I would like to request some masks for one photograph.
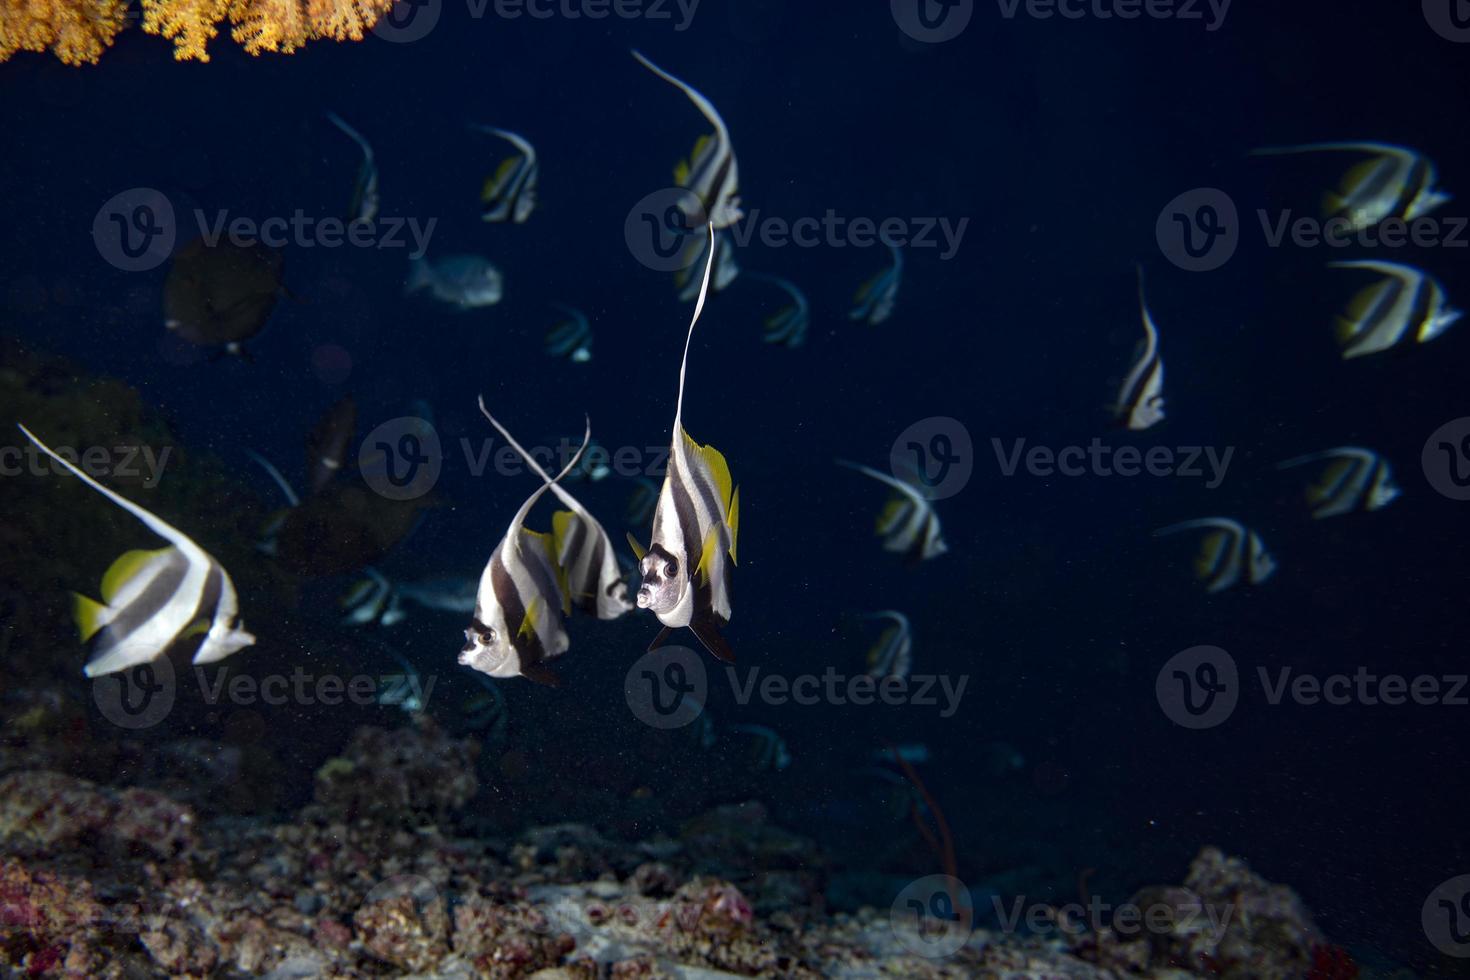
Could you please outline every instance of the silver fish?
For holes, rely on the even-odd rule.
[[[1274,558],[1267,551],[1259,535],[1235,520],[1222,517],[1210,517],[1173,524],[1155,532],[1155,536],[1163,536],[1189,530],[1206,530],[1194,567],[1195,577],[1205,583],[1207,593],[1217,593],[1243,582],[1256,585],[1268,580],[1277,568]]]
[[[405,295],[425,290],[433,299],[462,311],[497,304],[503,296],[503,278],[499,270],[485,258],[473,255],[455,255],[431,263],[423,256],[412,260],[408,279],[405,285]]]

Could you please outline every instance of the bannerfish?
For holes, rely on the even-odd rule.
[[[371,145],[352,127],[334,113],[328,112],[327,117],[331,123],[352,139],[362,150],[363,160],[356,178],[349,210],[349,223],[354,224],[370,224],[375,221],[380,208],[378,170]]]
[[[1424,216],[1452,199],[1451,195],[1437,188],[1437,168],[1427,157],[1409,148],[1377,142],[1329,142],[1255,150],[1255,155],[1289,155],[1319,152],[1347,152],[1366,155],[1370,158],[1353,167],[1344,175],[1338,189],[1325,195],[1322,209],[1324,218],[1345,220],[1352,231],[1359,231],[1372,227],[1389,218],[1398,218],[1408,221]]]
[[[554,327],[547,333],[545,340],[545,349],[547,354],[553,357],[565,357],[575,363],[585,363],[591,360],[592,330],[588,318],[580,310],[557,303],[551,304],[570,318]]]
[[[680,300],[686,302],[694,300],[701,287],[701,280],[697,277],[704,268],[711,242],[700,228],[686,238],[680,259],[680,266],[674,274]],[[710,293],[717,293],[729,286],[737,277],[740,271],[734,256],[734,238],[728,231],[717,231],[713,241],[715,254],[713,275],[710,285]]]
[[[524,223],[535,208],[539,169],[536,151],[530,142],[516,133],[487,125],[471,124],[471,129],[497,136],[511,143],[517,152],[501,161],[494,173],[485,180],[481,195],[481,219],[487,222],[503,222],[509,220],[517,224]]]
[[[1327,450],[1287,460],[1277,465],[1278,470],[1314,463],[1326,462],[1319,481],[1306,489],[1306,498],[1315,519],[1337,516],[1357,510],[1375,511],[1384,507],[1400,496],[1401,491],[1394,481],[1387,461],[1379,454],[1369,449],[1347,446]]]
[[[891,622],[868,652],[867,659],[867,674],[873,677],[884,678],[888,677],[907,678],[912,667],[912,632],[910,622],[904,614],[895,610],[886,610],[871,614],[869,618],[885,619]]]
[[[602,620],[616,619],[634,607],[627,594],[627,583],[617,563],[616,553],[604,528],[580,502],[550,477],[542,467],[488,411],[481,398],[480,409],[494,427],[522,457],[530,469],[543,480],[561,503],[570,509],[554,512],[552,538],[555,557],[564,574],[571,605]]]
[[[364,570],[366,577],[352,584],[339,600],[339,604],[346,612],[342,621],[343,625],[360,626],[376,622],[387,625],[390,617],[396,622],[401,619],[398,597],[392,583],[376,569],[369,568]]]
[[[1207,593],[1217,593],[1245,581],[1254,586],[1270,578],[1276,569],[1276,562],[1267,551],[1259,535],[1235,520],[1221,517],[1211,517],[1173,524],[1155,532],[1156,537],[1189,530],[1206,530],[1194,567],[1195,577],[1205,583]]]
[[[431,263],[423,256],[411,260],[410,273],[404,289],[405,295],[426,291],[434,300],[463,311],[498,304],[503,296],[503,277],[499,270],[485,258],[473,255],[454,255]]]
[[[733,734],[745,734],[752,737],[754,746],[752,759],[755,769],[780,771],[789,767],[792,758],[785,742],[775,731],[766,726],[750,724],[730,724],[726,730]]]
[[[73,612],[83,641],[93,652],[83,674],[95,678],[158,659],[176,641],[202,633],[204,637],[192,658],[195,665],[219,661],[257,641],[240,623],[237,593],[230,577],[220,564],[182,531],[99,483],[38,439],[25,425],[18,426],[29,440],[75,476],[145,524],[150,530],[171,543],[166,549],[126,551],[103,575],[100,602],[76,593]]]
[[[1139,303],[1145,335],[1133,365],[1119,389],[1112,411],[1118,424],[1130,430],[1143,432],[1165,418],[1163,393],[1164,368],[1158,349],[1158,331],[1147,306],[1144,290],[1142,266],[1138,270]]]
[[[581,450],[551,483],[543,483],[525,501],[512,519],[503,538],[497,545],[480,578],[473,617],[464,634],[466,642],[459,655],[459,663],[494,677],[521,676],[552,687],[560,683],[545,663],[565,653],[571,644],[562,617],[571,611],[565,573],[557,561],[550,536],[528,530],[523,523],[534,505],[579,459]],[[582,444],[583,451],[590,440],[590,420]]]
[[[808,301],[800,289],[784,278],[760,273],[747,273],[750,278],[772,283],[780,288],[790,297],[791,303],[783,307],[765,320],[763,338],[766,343],[781,344],[789,348],[797,348],[804,344],[810,321]]]
[[[726,228],[738,222],[744,215],[740,206],[737,163],[727,126],[710,101],[689,85],[658,67],[636,50],[631,53],[642,64],[658,76],[681,90],[715,128],[712,135],[702,134],[696,142],[690,158],[679,162],[674,171],[675,182],[698,197],[704,215],[690,214],[684,204],[686,225],[691,231],[700,224],[709,222],[717,229]]]
[[[1343,359],[1382,352],[1411,336],[1420,344],[1436,338],[1462,317],[1462,311],[1449,306],[1444,288],[1438,280],[1415,267],[1386,261],[1361,260],[1329,263],[1329,268],[1364,270],[1380,273],[1384,278],[1360,291],[1333,323]]]
[[[886,551],[902,554],[914,563],[946,554],[948,547],[942,536],[939,519],[931,501],[911,484],[861,464],[838,459],[838,464],[862,473],[893,488],[896,492],[879,516],[876,523],[876,534],[883,538],[883,546]]]
[[[734,663],[734,653],[720,632],[731,617],[730,573],[736,561],[740,490],[734,487],[726,460],[715,447],[698,445],[682,427],[682,410],[689,346],[707,297],[713,262],[713,249],[706,259],[703,282],[687,334],[681,365],[668,468],[655,509],[650,546],[645,551],[630,534],[628,539],[639,559],[642,581],[636,597],[639,608],[651,609],[664,626],[649,649],[658,647],[674,629],[688,626],[715,657]],[[708,233],[712,241],[716,229],[710,223]]]
[[[861,285],[854,295],[853,305],[848,314],[850,320],[863,321],[871,325],[879,325],[890,317],[895,306],[903,270],[902,252],[897,246],[889,244],[893,260],[892,265]]]
[[[312,429],[307,440],[307,469],[311,494],[318,493],[336,478],[346,464],[356,426],[356,405],[349,393],[334,404]]]
[[[202,347],[221,348],[224,353],[245,357],[244,343],[262,332],[282,292],[283,253],[260,244],[239,245],[224,237],[211,246],[199,237],[176,252],[164,285],[163,301],[166,328],[188,343]]]

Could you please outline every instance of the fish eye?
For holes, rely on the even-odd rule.
[[[671,560],[665,564],[664,571],[664,577],[671,578],[675,577],[678,573],[679,566],[677,560]]]

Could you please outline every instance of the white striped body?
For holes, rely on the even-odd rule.
[[[519,134],[493,127],[476,125],[471,128],[498,136],[510,142],[520,155],[505,158],[484,184],[481,197],[483,221],[496,223],[510,221],[517,224],[525,222],[534,210],[539,173],[537,153],[531,143]]]
[[[529,676],[537,680],[546,676],[542,663],[565,653],[571,644],[562,619],[567,607],[559,568],[550,550],[548,537],[526,530],[517,520],[494,550],[481,578],[477,592],[475,610],[458,662],[493,677]]]
[[[902,252],[895,246],[890,246],[893,262],[891,266],[863,284],[855,294],[854,305],[848,315],[850,320],[866,322],[871,325],[879,325],[890,317],[895,306],[902,275]]]
[[[878,517],[875,528],[876,534],[883,539],[883,546],[886,551],[905,555],[914,562],[930,559],[947,553],[948,547],[943,538],[940,522],[931,502],[912,485],[866,466],[838,460],[839,464],[856,470],[891,487],[896,493]]]
[[[1339,516],[1358,510],[1374,511],[1386,506],[1400,495],[1400,489],[1393,480],[1388,463],[1378,454],[1368,449],[1350,446],[1337,448],[1297,458],[1278,464],[1279,469],[1314,463],[1325,463],[1318,481],[1307,488],[1306,499],[1313,509],[1312,516],[1317,519]]]
[[[1335,333],[1345,359],[1382,352],[1411,338],[1421,344],[1438,336],[1461,318],[1462,312],[1450,307],[1443,287],[1438,280],[1419,269],[1404,264],[1370,260],[1329,263],[1330,268],[1371,271],[1386,277],[1359,292],[1335,321]]]
[[[1138,431],[1146,430],[1165,418],[1163,392],[1164,368],[1158,349],[1158,332],[1144,298],[1142,273],[1139,269],[1139,296],[1145,339],[1137,359],[1120,387],[1114,410],[1116,419],[1129,430]]]
[[[1346,152],[1367,155],[1367,159],[1351,168],[1344,176],[1337,190],[1326,195],[1323,205],[1324,218],[1343,220],[1351,231],[1363,231],[1391,218],[1412,221],[1427,214],[1453,198],[1437,187],[1437,168],[1426,156],[1409,148],[1378,142],[1335,142],[1265,149],[1255,152],[1267,155],[1293,154],[1319,152]]]
[[[698,446],[679,425],[669,458],[669,467],[655,510],[651,545],[641,564],[643,581],[638,598],[638,606],[652,609],[666,627],[683,627],[698,619],[712,618],[719,626],[728,623],[731,615],[730,574],[733,565],[734,537],[729,522],[733,498],[728,470],[722,455],[711,447]]]
[[[628,595],[626,578],[618,565],[615,551],[603,526],[564,491],[557,496],[569,506],[575,505],[575,509],[556,512],[553,517],[553,537],[558,561],[565,572],[571,605],[602,620],[616,619],[635,607]]]
[[[1195,577],[1205,583],[1207,592],[1214,594],[1243,583],[1259,584],[1270,578],[1276,568],[1275,560],[1268,553],[1260,536],[1231,518],[1213,517],[1179,523],[1159,530],[1156,535],[1165,535],[1187,530],[1201,530],[1205,532],[1194,566]]]
[[[903,613],[893,610],[884,610],[869,618],[882,618],[890,621],[892,625],[886,628],[869,652],[867,660],[867,673],[874,677],[908,677],[912,664],[912,634],[910,622]]]
[[[738,222],[744,215],[740,207],[738,166],[728,130],[722,118],[707,98],[686,83],[660,68],[635,50],[633,56],[647,68],[682,91],[714,127],[714,134],[700,137],[689,160],[680,163],[675,172],[676,181],[695,195],[704,211],[702,215],[690,214],[684,204],[686,224],[691,230],[707,221],[717,229],[724,229]]]

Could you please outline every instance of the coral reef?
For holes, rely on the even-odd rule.
[[[219,24],[228,19],[234,40],[254,56],[264,51],[290,53],[312,40],[361,40],[392,4],[392,0],[142,0],[142,29],[173,41],[175,59],[208,61],[207,43],[218,35]],[[0,6],[0,62],[20,50],[41,52],[50,49],[66,64],[95,63],[129,22],[128,0],[9,0]]]
[[[1107,926],[1062,938],[977,930],[947,956],[925,956],[915,927],[873,908],[828,917],[822,910],[823,858],[810,843],[771,824],[760,803],[718,807],[687,822],[678,838],[615,842],[582,823],[527,828],[509,840],[458,835],[476,792],[475,747],[420,721],[395,731],[361,727],[316,778],[316,799],[281,822],[235,816],[198,817],[192,808],[153,790],[109,788],[55,772],[14,772],[0,780],[0,969],[35,976],[164,977],[248,974],[287,977],[361,978],[411,974],[423,978],[786,977],[1044,978],[1341,977],[1345,955],[1326,945],[1297,896],[1210,847],[1196,858],[1183,885],[1144,889],[1134,902],[1178,911],[1205,906],[1226,912],[1215,930],[1182,915],[1140,937]],[[217,764],[217,753],[205,745],[184,744],[173,750]]]

